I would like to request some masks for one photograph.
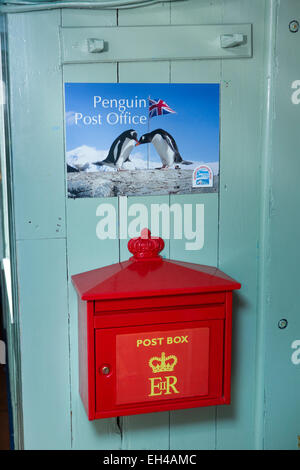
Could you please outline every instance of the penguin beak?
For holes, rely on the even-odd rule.
[[[135,146],[141,145],[140,144],[140,142],[136,140],[136,142]]]

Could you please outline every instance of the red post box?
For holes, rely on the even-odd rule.
[[[80,394],[90,420],[102,418],[230,403],[231,340],[232,320],[232,291],[241,288],[240,284],[216,268],[162,258],[158,253],[165,247],[162,238],[151,238],[150,232],[146,228],[139,237],[129,241],[128,249],[134,255],[127,261],[72,276],[72,280],[78,294],[79,310],[79,364]]]

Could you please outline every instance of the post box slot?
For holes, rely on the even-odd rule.
[[[184,318],[185,321],[202,320],[213,320],[225,318],[225,304],[210,305],[203,305],[197,308],[196,306],[190,306],[160,309],[145,309],[130,311],[112,312],[104,312],[100,315],[94,315],[94,328],[109,328],[118,325],[119,327],[126,326],[136,326],[150,324],[161,324],[162,315],[164,318],[164,322],[173,323],[180,321]]]
[[[169,296],[167,297],[158,296],[146,298],[138,298],[103,300],[95,300],[95,313],[110,312],[117,310],[134,310],[142,308],[160,309],[164,307],[177,306],[212,304],[225,303],[225,292],[213,293],[197,294]]]

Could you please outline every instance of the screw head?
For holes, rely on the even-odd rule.
[[[294,33],[298,32],[299,28],[299,22],[296,20],[292,20],[289,24],[289,28],[290,32]]]
[[[280,321],[279,319],[278,326],[281,329],[285,329],[287,327],[288,323],[289,322],[285,319],[281,319]]]
[[[107,366],[103,366],[101,370],[101,371],[103,375],[108,375],[110,372],[110,368]]]

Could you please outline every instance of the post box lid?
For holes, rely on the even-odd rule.
[[[242,285],[215,267],[162,258],[158,253],[165,247],[162,239],[158,237],[151,237],[149,229],[144,229],[141,233],[141,237],[131,239],[128,244],[128,249],[133,255],[129,260],[78,274],[72,276],[72,281],[82,300],[101,300],[142,297],[188,294],[208,292],[221,292],[239,289]]]

